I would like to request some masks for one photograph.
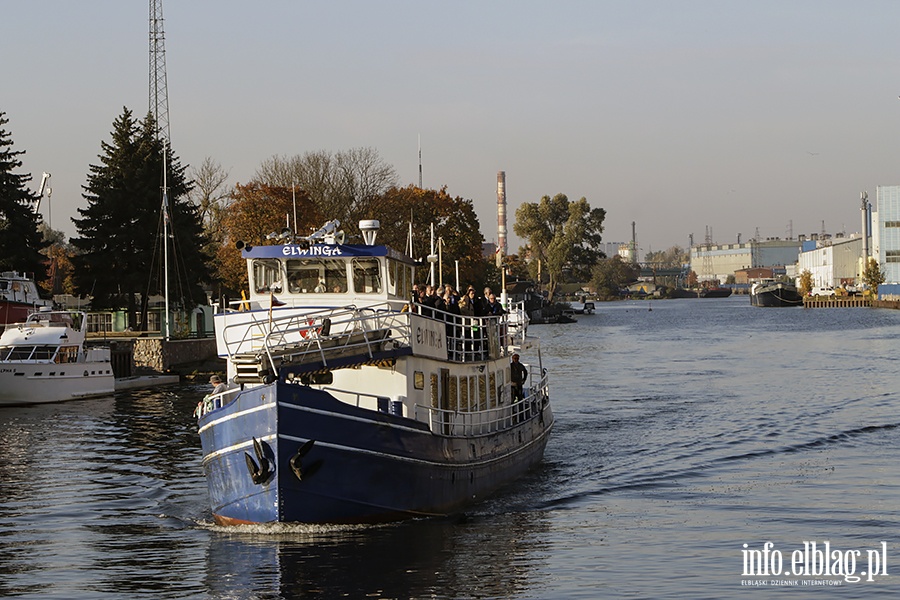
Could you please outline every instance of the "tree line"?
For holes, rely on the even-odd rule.
[[[428,257],[432,224],[447,266],[458,264],[461,284],[500,286],[501,274],[493,258],[482,256],[483,237],[472,200],[452,195],[447,189],[421,189],[414,185],[400,186],[397,172],[370,147],[337,152],[317,151],[294,156],[277,156],[264,160],[249,182],[228,184],[228,172],[209,157],[194,168],[185,167],[171,146],[158,138],[152,114],[138,120],[127,106],[113,122],[108,141],[101,141],[97,164],[89,165],[82,196],[86,205],[73,220],[77,234],[67,241],[61,232],[49,230],[34,209],[38,194],[30,189],[31,174],[17,173],[25,150],[14,150],[5,112],[0,112],[0,269],[32,272],[47,292],[91,296],[93,308],[126,309],[132,330],[148,329],[148,299],[164,292],[163,255],[170,251],[170,283],[177,306],[188,310],[210,296],[237,295],[247,286],[246,267],[234,242],[265,244],[270,233],[289,227],[304,236],[330,219],[339,219],[348,243],[361,243],[358,221],[373,218],[382,222],[377,241],[398,249],[412,245],[414,259]],[[517,253],[504,257],[504,268],[510,277],[541,281],[552,300],[561,282],[611,280],[608,260],[599,249],[606,211],[591,207],[585,198],[571,202],[563,193],[518,207],[513,231],[527,242]],[[418,277],[425,282],[430,267],[424,259]],[[162,231],[168,232],[168,248],[162,245]]]

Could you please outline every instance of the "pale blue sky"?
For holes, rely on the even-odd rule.
[[[184,164],[198,165],[208,155],[230,171],[230,183],[249,181],[261,162],[270,156],[371,146],[396,168],[404,185],[418,181],[417,138],[421,134],[425,184],[474,201],[486,240],[496,240],[496,172],[506,170],[511,231],[516,206],[561,192],[607,210],[605,241],[628,241],[634,220],[642,252],[702,241],[708,225],[719,244],[752,237],[819,232],[860,231],[859,191],[900,182],[900,3],[883,1],[556,1],[552,2],[426,1],[170,1],[163,3],[172,146]],[[148,2],[113,0],[0,0],[0,109],[6,113],[16,150],[25,150],[23,171],[32,173],[36,190],[43,170],[52,173],[51,225],[71,235],[86,176],[124,105],[141,117],[148,109]]]

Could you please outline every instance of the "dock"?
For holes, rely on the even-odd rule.
[[[871,307],[873,304],[871,297],[865,296],[807,296],[803,298],[803,308],[830,308]]]

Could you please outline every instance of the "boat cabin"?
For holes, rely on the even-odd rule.
[[[243,248],[243,256],[247,261],[251,300],[265,307],[286,304],[291,306],[338,305],[352,304],[363,305],[387,302],[399,308],[410,300],[414,281],[415,261],[385,246],[326,244],[309,245],[292,244]]]

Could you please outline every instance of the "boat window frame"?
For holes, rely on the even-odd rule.
[[[348,290],[347,281],[347,261],[342,258],[327,258],[318,257],[310,258],[288,259],[285,263],[285,268],[288,284],[288,291],[293,294],[324,293],[342,293]],[[341,289],[337,292],[333,289],[337,286]]]
[[[250,266],[250,271],[252,279],[250,283],[255,294],[260,294],[281,293],[283,290],[283,283],[282,261],[277,259],[265,258],[256,258],[251,261]]]
[[[380,294],[384,293],[384,280],[381,270],[382,261],[375,257],[353,257],[351,260],[351,269],[354,292],[358,294]],[[371,290],[367,290],[366,287],[371,287]]]
[[[4,360],[17,362],[31,360],[32,357],[37,346],[33,345],[13,345],[8,347],[9,351],[5,359]]]

